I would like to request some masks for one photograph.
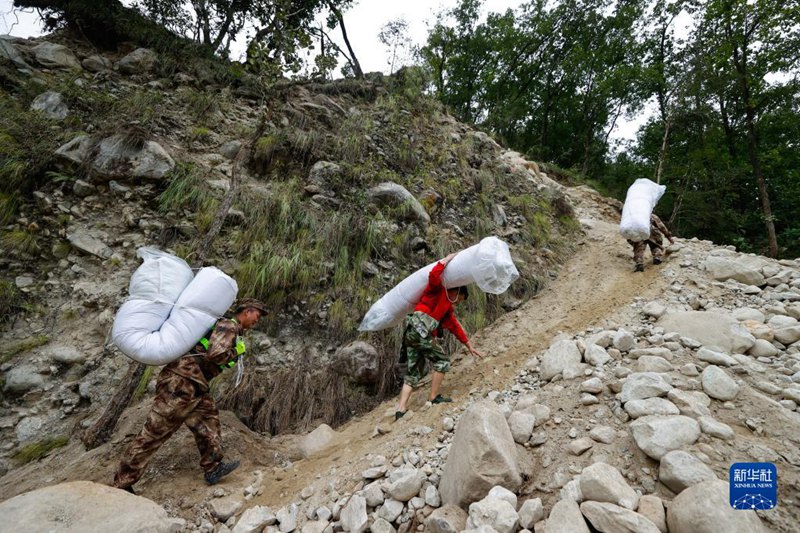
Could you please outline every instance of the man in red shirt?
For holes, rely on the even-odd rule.
[[[445,403],[453,400],[441,396],[438,392],[445,374],[450,368],[449,358],[434,341],[441,328],[447,329],[461,341],[474,356],[483,357],[480,353],[474,349],[454,313],[454,306],[468,298],[468,292],[465,286],[447,289],[442,284],[441,277],[447,265],[457,254],[453,253],[435,265],[429,274],[429,282],[412,314],[407,316],[403,343],[408,369],[400,397],[399,405],[395,415],[396,421],[405,414],[412,391],[426,374],[426,360],[431,362],[433,369],[431,390],[429,400],[433,403]]]

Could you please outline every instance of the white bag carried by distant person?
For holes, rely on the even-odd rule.
[[[162,365],[173,361],[191,349],[197,342],[216,322],[234,302],[238,289],[236,281],[215,267],[202,268],[195,277],[188,264],[180,258],[153,248],[141,248],[136,253],[145,261],[132,275],[129,290],[129,297],[117,313],[112,330],[112,340],[117,347],[130,358],[147,365]]]
[[[485,237],[481,242],[458,253],[448,265],[443,274],[442,281],[446,289],[475,283],[482,291],[493,294],[501,294],[518,278],[519,274],[512,260],[508,245],[497,237]],[[402,321],[405,315],[410,312],[419,301],[428,283],[429,273],[437,263],[431,263],[407,277],[387,293],[371,307],[363,319],[358,329],[362,331],[378,331],[395,325]]]
[[[665,192],[666,186],[657,184],[648,179],[639,178],[628,189],[621,218],[620,232],[623,237],[634,242],[647,240],[650,235],[650,218],[656,204]]]

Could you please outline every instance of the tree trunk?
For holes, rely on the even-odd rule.
[[[657,184],[660,184],[660,180],[662,176],[664,163],[666,159],[666,155],[668,147],[668,141],[671,124],[671,115],[667,115],[665,122],[665,130],[659,154],[656,172],[655,176]]]
[[[113,433],[119,418],[128,405],[146,369],[146,365],[131,360],[127,374],[118,388],[112,399],[99,419],[83,433],[82,440],[87,450],[93,449],[107,442]]]
[[[350,61],[356,78],[362,79],[364,78],[364,74],[352,47],[347,34],[343,16],[340,10],[332,5],[330,7],[336,18],[341,29],[342,35],[350,56]]]

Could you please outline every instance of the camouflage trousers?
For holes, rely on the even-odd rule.
[[[407,372],[404,378],[404,382],[412,387],[417,387],[420,381],[428,372],[426,362],[430,362],[433,370],[443,373],[447,373],[451,367],[450,359],[434,341],[431,327],[424,337],[415,326],[420,323],[415,313],[407,317],[407,326],[405,331],[403,344],[407,361]]]
[[[644,241],[640,241],[636,242],[632,241],[628,241],[633,247],[633,251],[634,261],[636,265],[643,265],[645,252],[648,246],[650,247],[651,253],[654,260],[662,260],[664,255],[663,240],[661,233],[656,230],[654,232],[651,228],[651,234],[650,238]]]
[[[201,392],[191,380],[168,371],[162,371],[158,379],[156,396],[144,427],[125,452],[115,475],[113,486],[120,488],[126,488],[136,483],[142,475],[151,457],[184,423],[193,434],[200,454],[200,465],[206,473],[212,470],[221,462],[223,456],[221,446],[221,431],[217,408],[208,392]]]

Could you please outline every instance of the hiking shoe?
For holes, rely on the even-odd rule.
[[[453,402],[451,398],[444,397],[440,394],[439,394],[432,400],[430,400],[432,404],[448,403]]]
[[[643,272],[644,270],[644,266],[640,264],[638,265],[636,265],[634,272]]]
[[[653,264],[656,265],[658,265],[662,263],[663,262],[662,259],[653,258]]]
[[[205,473],[205,480],[210,485],[215,485],[225,476],[235,470],[240,465],[240,461],[236,460],[231,462],[222,462],[213,470]]]
[[[395,421],[396,421],[403,417],[406,413],[406,411],[396,411],[395,416]]]

